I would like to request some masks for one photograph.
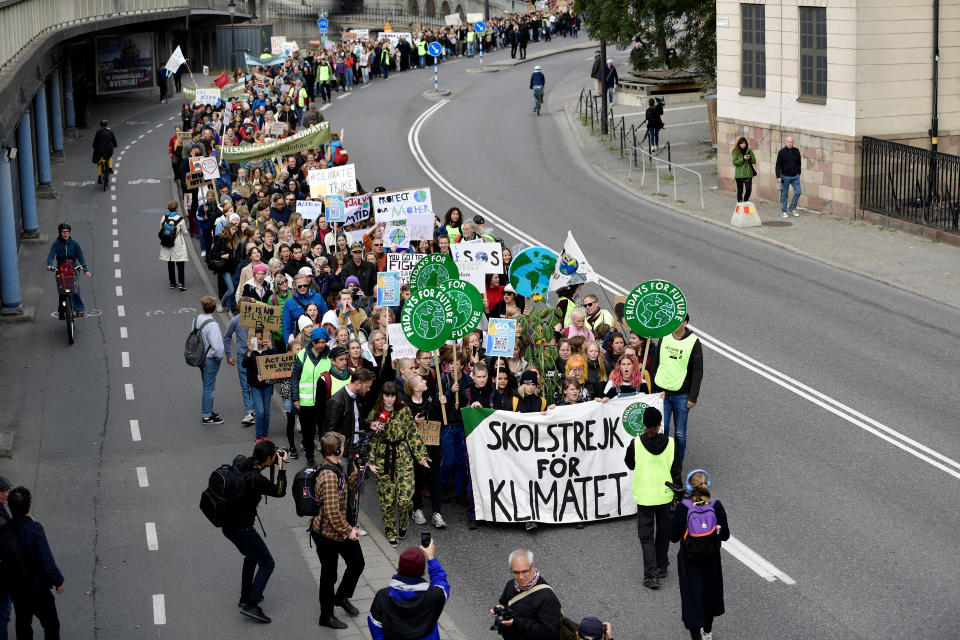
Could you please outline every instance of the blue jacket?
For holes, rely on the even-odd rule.
[[[54,259],[56,259],[56,266],[61,266],[67,259],[71,259],[86,270],[87,266],[81,248],[77,241],[71,237],[65,243],[59,236],[53,243],[48,254],[47,261],[48,266],[54,266]]]
[[[28,516],[23,516],[18,518],[13,518],[6,526],[9,530],[13,530],[18,536],[34,572],[33,582],[30,588],[34,591],[43,591],[64,584],[64,578],[57,566],[46,538],[43,526]]]
[[[443,607],[450,594],[450,586],[447,581],[446,573],[437,559],[430,559],[427,564],[430,581],[398,574],[394,575],[388,588],[388,597],[400,604],[397,608],[404,612],[401,618],[406,622],[423,622],[424,617],[433,618],[432,633],[422,636],[422,640],[439,640],[439,632],[436,622],[442,612]],[[368,624],[373,640],[384,640],[383,617],[390,613],[382,608],[381,591],[375,598],[368,616]],[[443,595],[440,599],[437,589]],[[426,609],[433,607],[433,612]]]
[[[534,86],[545,86],[545,75],[541,72],[534,72],[531,76],[530,85],[530,89],[533,89]]]
[[[317,304],[319,311],[319,317],[322,317],[329,310],[327,305],[322,296],[309,288],[307,293],[303,295],[294,292],[290,299],[285,302],[283,309],[283,328],[284,344],[288,343],[294,327],[298,319],[302,314],[309,303],[313,302]]]

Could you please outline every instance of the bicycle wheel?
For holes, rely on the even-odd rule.
[[[75,341],[75,318],[72,300],[72,297],[67,296],[64,305],[65,309],[64,314],[64,318],[66,322],[68,342],[72,345]]]
[[[538,116],[540,115],[541,107],[543,101],[543,97],[539,97],[537,101],[537,103],[536,112]]]
[[[105,164],[102,173],[102,178],[103,190],[106,191],[108,186],[109,180],[109,175],[108,168]]]

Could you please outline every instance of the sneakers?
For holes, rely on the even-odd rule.
[[[781,213],[781,217],[783,218],[787,218],[788,217],[788,213],[786,211],[782,211]]]
[[[97,184],[102,184],[102,176],[99,176],[98,174]]]
[[[364,529],[357,526],[357,530],[358,536],[367,536],[368,532]]]
[[[288,449],[289,459],[293,460],[297,460],[299,457],[299,455],[296,448],[295,447],[291,447]]]
[[[348,625],[341,621],[332,614],[328,616],[321,616],[319,619],[319,625],[333,629],[341,630],[348,628]]]
[[[657,576],[659,580],[663,580],[663,579],[667,578],[669,572],[668,565],[667,567],[659,568],[658,571]]]
[[[223,419],[219,416],[215,414],[202,419],[202,424],[209,425],[216,425],[224,423]]]
[[[472,531],[472,530],[476,530],[478,527],[477,522],[474,518],[470,518],[469,520],[468,518],[468,529]]]
[[[418,525],[422,525],[426,523],[426,519],[421,509],[414,509],[412,516],[413,521]]]
[[[223,308],[222,304],[218,303],[216,310],[217,313],[221,313],[224,312],[224,306]]]
[[[173,282],[169,283],[169,288],[171,289],[175,289],[177,288],[177,284]]]
[[[648,577],[643,580],[643,586],[648,588],[652,590],[657,590],[660,586],[659,579],[655,577]]]
[[[184,283],[179,283],[178,287],[180,291],[185,291],[187,290]]]
[[[241,607],[240,612],[244,615],[253,619],[261,623],[270,623],[271,619],[263,611],[257,604],[248,604],[245,606]]]
[[[535,530],[539,527],[537,523],[532,521],[528,521],[525,525],[525,530],[529,532]]]
[[[80,318],[84,316],[84,311],[82,310],[76,310],[75,315],[78,318]]]
[[[705,631],[701,630],[701,636],[702,640],[712,640],[712,631],[710,632]]]
[[[396,548],[399,546],[399,542],[397,538],[391,538],[387,540],[391,547]]]
[[[205,258],[207,252],[204,250],[202,250],[200,256],[201,258]]]
[[[799,213],[794,209],[795,210],[790,210],[790,213],[795,217],[799,217]]]
[[[398,531],[399,536],[398,534],[399,539],[403,539],[406,537],[407,533],[407,528],[405,527],[400,527]]]
[[[440,529],[445,529],[447,525],[446,524],[441,514],[436,512],[432,515],[432,523],[435,528]]]
[[[255,423],[255,416],[251,412],[247,412],[241,420],[241,423],[247,426],[249,426]]]

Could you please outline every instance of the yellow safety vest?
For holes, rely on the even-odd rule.
[[[473,42],[475,38],[475,34],[472,30],[467,33],[467,41],[469,42]]]
[[[422,41],[418,41],[417,46],[418,55],[421,56],[425,56],[426,54],[426,45],[425,41],[420,40]]]
[[[319,82],[325,82],[329,80],[330,76],[330,71],[329,66],[325,64],[321,64],[318,68],[317,74],[317,78]]]
[[[664,483],[672,481],[670,471],[674,458],[674,451],[675,447],[674,438],[670,436],[668,444],[664,451],[658,455],[651,454],[643,445],[638,435],[634,440],[635,458],[634,474],[632,486],[634,499],[637,504],[643,506],[656,506],[666,504],[673,500],[673,492]]]
[[[311,358],[307,357],[306,348],[297,355],[298,360],[302,363],[302,369],[298,387],[300,405],[310,407],[315,406],[316,400],[317,385],[323,372],[329,368],[329,358],[324,358],[315,364]],[[321,368],[326,361],[326,369]]]
[[[308,98],[308,93],[305,88],[301,87],[297,97],[298,103],[297,101],[298,106],[302,108],[306,106]]]
[[[659,362],[654,381],[658,388],[670,391],[675,391],[680,389],[686,377],[691,354],[698,337],[692,331],[688,336],[681,340],[674,339],[673,334],[669,334],[661,339],[659,350]]]

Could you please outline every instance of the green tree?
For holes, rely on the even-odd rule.
[[[714,0],[575,0],[574,10],[583,16],[587,32],[591,37],[608,42],[622,49],[631,49],[631,61],[636,71],[665,68],[668,46],[674,46],[677,58],[670,60],[670,68],[682,67],[693,70],[711,78],[715,77],[716,59],[716,5]]]

